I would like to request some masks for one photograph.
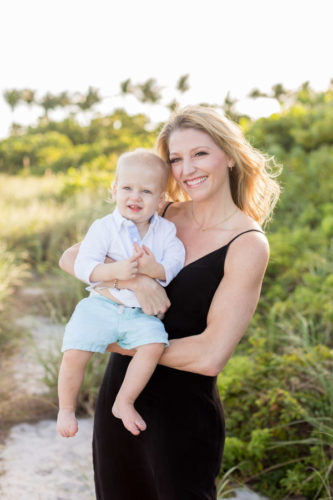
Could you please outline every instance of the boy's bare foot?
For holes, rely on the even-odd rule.
[[[116,400],[112,408],[112,412],[114,416],[121,419],[126,429],[130,431],[134,435],[139,435],[141,431],[145,431],[147,427],[146,424],[137,411],[135,410],[134,405],[125,401],[118,401]]]
[[[57,430],[61,436],[66,437],[73,437],[77,433],[78,429],[78,424],[77,420],[75,416],[75,412],[71,409],[60,409],[58,413],[57,424]]]

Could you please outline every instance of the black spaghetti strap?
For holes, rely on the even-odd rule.
[[[164,208],[163,213],[162,211],[161,217],[164,217],[166,212],[168,208],[173,202],[171,200]]]
[[[256,229],[251,229],[240,233],[233,238],[227,245],[228,246],[236,239],[240,236],[246,233],[251,232],[259,232],[263,234],[265,234],[264,232]]]

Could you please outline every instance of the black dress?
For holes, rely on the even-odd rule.
[[[216,384],[216,378],[173,369],[159,365],[145,388],[136,401],[135,406],[147,424],[147,430],[135,436],[125,429],[121,420],[112,416],[111,409],[131,358],[113,353],[106,370],[96,405],[93,444],[93,454],[97,500],[216,500],[216,490],[215,481],[221,465],[225,436],[224,414]],[[166,289],[171,305],[165,316],[164,323],[170,339],[180,338],[202,333],[206,326],[206,320],[211,301],[224,273],[224,260],[230,244],[239,234],[226,245],[185,266]]]

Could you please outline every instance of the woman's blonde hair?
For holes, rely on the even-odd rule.
[[[175,130],[192,128],[207,133],[235,164],[229,171],[230,187],[233,200],[238,207],[245,213],[261,224],[269,220],[280,193],[280,186],[274,178],[279,174],[281,169],[276,165],[275,161],[254,148],[245,138],[241,129],[236,123],[221,115],[213,108],[197,106],[189,106],[172,114],[163,127],[157,139],[156,147],[159,154],[165,162],[170,162],[169,155],[169,140],[171,135]],[[174,178],[170,175],[167,190],[169,198],[174,201],[183,201],[189,199],[188,195],[180,188]]]

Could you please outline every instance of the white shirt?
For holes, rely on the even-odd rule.
[[[155,214],[151,218],[149,228],[142,241],[135,223],[123,217],[116,207],[112,213],[96,221],[92,224],[80,246],[79,252],[74,265],[75,275],[80,279],[91,284],[90,290],[101,282],[92,284],[89,277],[96,266],[103,263],[107,255],[115,261],[127,259],[133,255],[133,244],[136,240],[139,245],[144,244],[152,251],[157,262],[164,266],[166,277],[166,281],[156,280],[166,287],[178,273],[184,265],[185,257],[185,250],[183,244],[176,236],[176,228],[173,223]],[[141,307],[133,291],[126,289],[119,290],[112,288],[109,292],[123,304],[129,307]]]

